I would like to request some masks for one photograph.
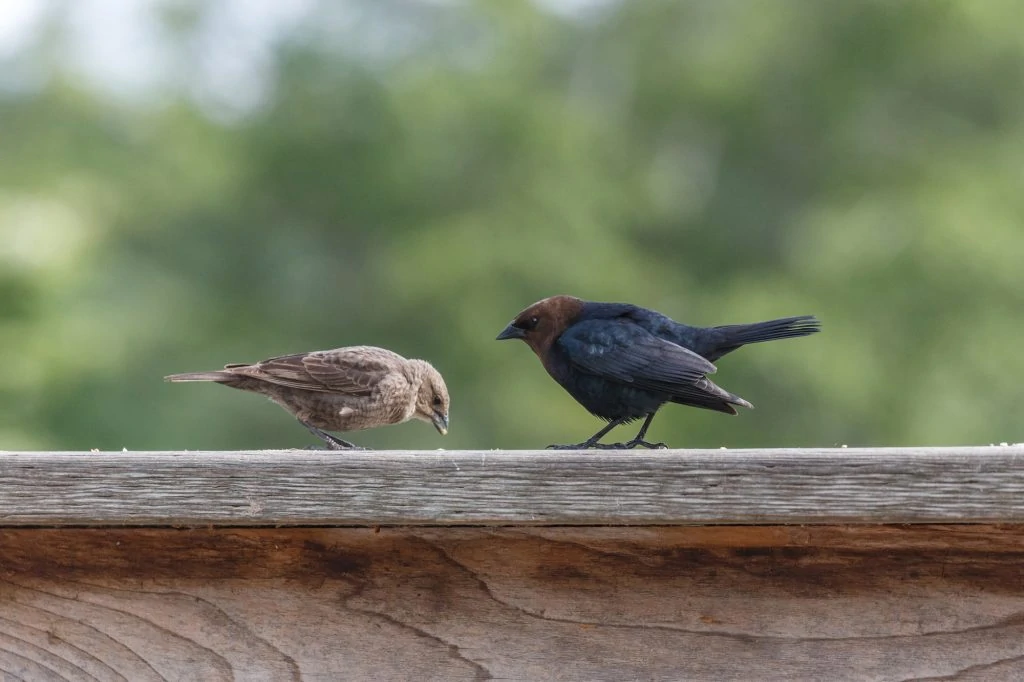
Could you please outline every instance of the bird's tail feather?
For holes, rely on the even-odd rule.
[[[736,346],[752,343],[804,336],[819,332],[821,327],[816,317],[809,315],[784,318],[751,324],[729,325],[712,328],[724,337],[725,345]]]
[[[753,409],[753,405],[745,399],[724,389],[705,377],[691,386],[676,390],[670,400],[675,403],[728,413],[736,416],[737,412],[734,406],[741,406],[746,408]]]
[[[222,382],[232,378],[229,373],[221,371],[211,371],[207,372],[202,372],[174,374],[164,377],[165,381],[172,382]]]

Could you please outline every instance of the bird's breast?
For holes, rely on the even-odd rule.
[[[563,353],[555,352],[541,358],[545,368],[553,379],[560,385],[580,404],[591,413],[603,419],[609,420],[622,418],[633,419],[645,416],[656,410],[669,399],[668,395],[647,391],[597,375],[582,371],[574,366]]]
[[[607,420],[620,419],[634,419],[642,417],[655,411],[669,399],[668,395],[648,391],[602,377],[581,372],[577,372],[570,380],[561,385],[586,409],[594,415]]]

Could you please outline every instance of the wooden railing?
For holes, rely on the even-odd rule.
[[[306,451],[230,452],[0,453],[0,679],[345,680],[791,680],[1024,679],[1024,445],[974,448],[588,452],[446,451],[333,453]]]

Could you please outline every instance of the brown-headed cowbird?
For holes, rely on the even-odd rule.
[[[260,393],[280,405],[317,436],[326,442],[329,449],[356,449],[352,443],[328,434],[325,430],[346,432],[405,422],[414,418],[433,424],[442,435],[447,433],[449,422],[449,395],[444,380],[438,371],[426,361],[406,358],[383,348],[368,346],[356,346],[270,358],[254,364],[227,364],[223,370],[169,375],[164,379],[171,382],[215,382],[234,388]]]
[[[555,449],[665,447],[664,443],[649,443],[643,439],[657,410],[668,401],[736,415],[735,405],[752,408],[752,404],[712,383],[706,376],[717,371],[713,361],[745,344],[807,335],[820,331],[820,323],[812,316],[792,317],[757,323],[701,328],[678,323],[660,313],[630,304],[593,302],[562,295],[544,299],[523,310],[498,336],[496,340],[521,339],[534,351],[550,375],[592,414],[610,423],[580,444],[548,446]],[[599,440],[614,427],[642,418],[646,419],[635,438],[625,443],[599,444]]]

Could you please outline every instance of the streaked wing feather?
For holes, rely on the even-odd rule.
[[[304,358],[304,366],[309,375],[331,391],[353,395],[369,395],[377,384],[398,366],[395,360],[401,360],[400,356],[386,351],[381,353],[381,349],[349,349],[311,353]]]
[[[322,392],[341,393],[356,396],[368,396],[380,380],[397,367],[402,357],[387,350],[371,347],[351,347],[338,349],[283,356],[268,359],[254,365],[238,368],[238,372],[276,384],[299,389]]]

